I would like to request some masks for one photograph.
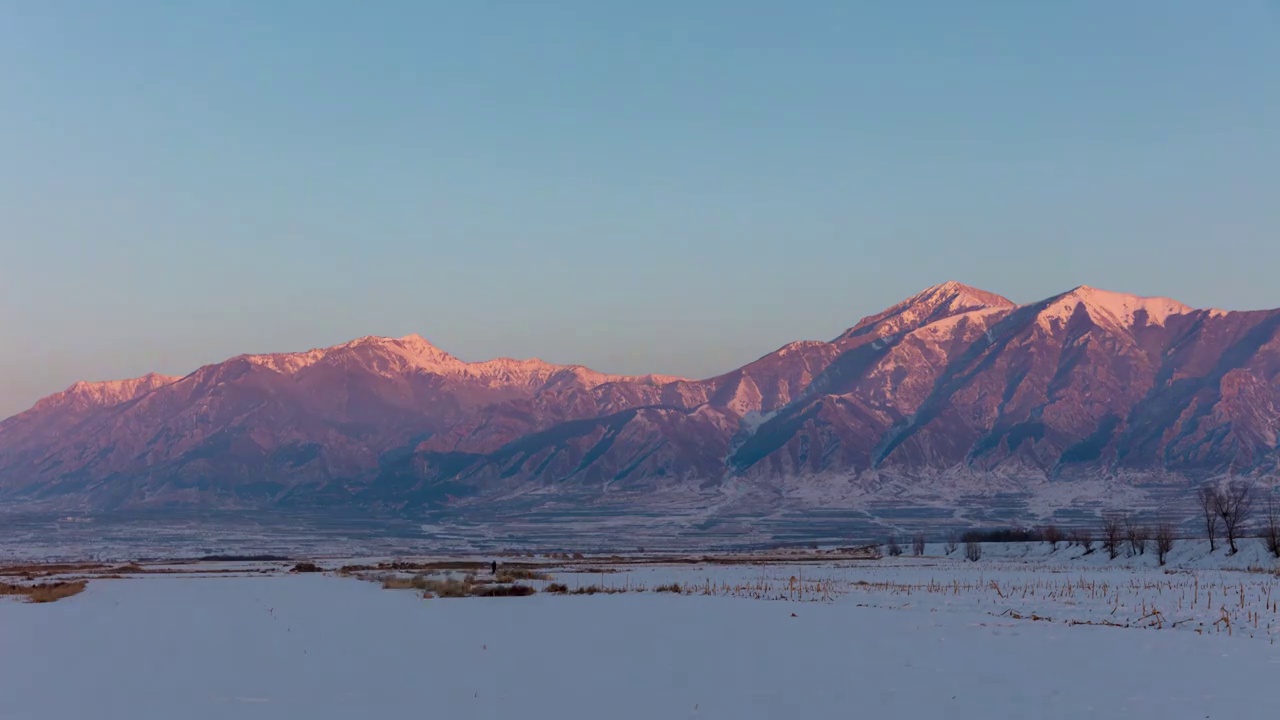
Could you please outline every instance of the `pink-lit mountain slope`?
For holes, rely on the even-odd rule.
[[[336,347],[299,353],[237,357],[179,378],[153,376],[114,383],[81,383],[0,424],[0,500],[95,508],[182,504],[205,506],[461,506],[520,497],[531,504],[628,498],[636,503],[671,492],[691,498],[794,497],[840,505],[891,480],[899,487],[931,488],[943,481],[980,494],[989,478],[1061,483],[1084,477],[1188,482],[1225,473],[1263,473],[1275,467],[1280,423],[1280,311],[1224,312],[1083,287],[1025,306],[958,283],[944,283],[859,322],[830,342],[795,342],[729,373],[705,380],[616,376],[533,360],[460,361],[419,338],[364,338]]]

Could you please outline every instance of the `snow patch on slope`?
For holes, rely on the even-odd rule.
[[[151,373],[141,377],[131,379],[96,382],[76,382],[62,393],[47,398],[36,405],[36,409],[46,402],[53,404],[59,401],[73,401],[89,405],[105,407],[125,402],[154,389],[178,381],[179,377]]]
[[[1038,322],[1047,327],[1051,321],[1067,322],[1081,304],[1095,321],[1109,321],[1127,329],[1136,325],[1141,314],[1144,324],[1163,326],[1171,316],[1193,312],[1193,308],[1170,298],[1160,297],[1145,297],[1097,289],[1089,286],[1080,286],[1058,297],[1041,312]]]
[[[1002,296],[952,281],[930,287],[876,315],[867,317],[837,338],[837,342],[870,333],[882,338],[913,330],[954,316],[976,310],[1009,310],[1015,308],[1017,304]]]

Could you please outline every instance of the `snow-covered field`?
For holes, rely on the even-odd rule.
[[[0,718],[362,718],[383,715],[452,718],[770,718],[821,717],[954,718],[1263,718],[1280,706],[1280,647],[1275,644],[1280,581],[1273,574],[1216,568],[1189,544],[1179,569],[1150,568],[1145,557],[1110,562],[1032,546],[989,547],[981,563],[949,557],[902,558],[838,565],[620,567],[617,572],[555,573],[570,588],[597,585],[631,590],[620,594],[424,600],[415,592],[329,575],[214,577],[151,576],[93,581],[83,594],[44,606],[0,600]],[[658,584],[681,583],[681,594],[652,592]]]

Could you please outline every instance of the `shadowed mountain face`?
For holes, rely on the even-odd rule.
[[[242,507],[359,505],[405,507],[477,504],[487,499],[590,502],[679,491],[691,497],[795,496],[840,503],[850,487],[875,486],[886,477],[923,486],[945,476],[980,494],[988,476],[1063,483],[1079,477],[1199,479],[1225,473],[1262,473],[1275,467],[1280,415],[1280,311],[1232,312],[1193,309],[1168,299],[1142,298],[1083,287],[1027,306],[957,283],[944,283],[862,321],[830,342],[795,342],[730,373],[704,380],[616,376],[529,359],[464,363],[415,336],[398,339],[372,338],[303,353],[237,357],[179,378],[151,375],[136,380],[75,385],[0,424],[0,500],[100,509],[177,504]]]

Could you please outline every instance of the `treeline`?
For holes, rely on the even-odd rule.
[[[1047,543],[1055,552],[1060,544],[1082,548],[1085,556],[1100,550],[1113,560],[1124,554],[1130,557],[1152,553],[1163,567],[1179,536],[1177,526],[1167,520],[1145,521],[1135,513],[1105,512],[1094,527],[1078,526],[1066,529],[1051,524],[1033,528],[973,529],[949,536],[943,550],[949,556],[964,546],[964,556],[972,562],[981,559],[983,543]],[[1273,557],[1280,558],[1280,507],[1273,488],[1262,499],[1255,484],[1242,481],[1233,481],[1223,484],[1207,484],[1198,489],[1196,496],[1200,511],[1197,521],[1210,545],[1210,552],[1216,552],[1220,541],[1224,539],[1230,556],[1239,551],[1238,542],[1244,537],[1258,537]],[[925,534],[919,533],[912,538],[912,553],[920,557],[925,551]],[[904,550],[896,537],[890,537],[884,545],[889,555],[903,555]]]

